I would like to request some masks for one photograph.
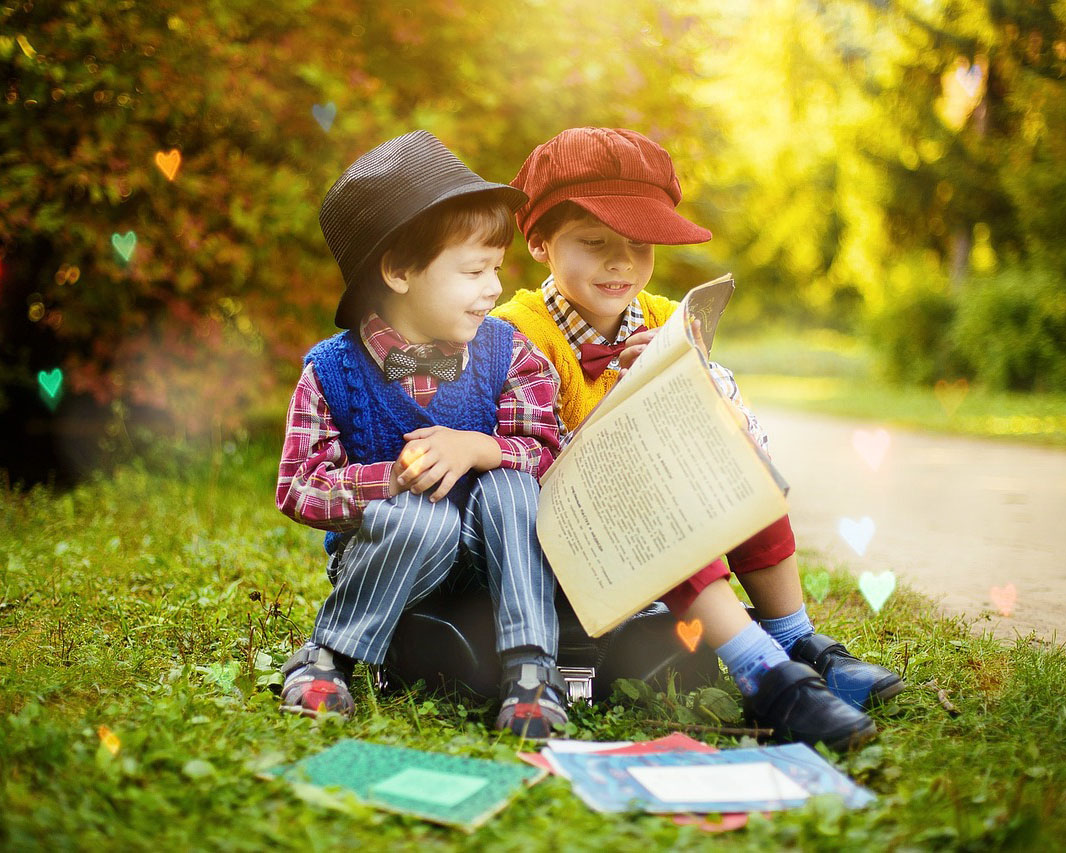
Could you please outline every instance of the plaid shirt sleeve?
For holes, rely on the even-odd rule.
[[[276,493],[276,504],[279,510],[294,521],[324,530],[341,531],[357,527],[369,501],[387,498],[391,460],[368,464],[350,464],[312,365],[308,364],[301,375],[289,405]]]
[[[768,437],[754,415],[744,404],[737,383],[733,374],[730,370],[715,362],[711,362],[709,366],[713,379],[724,396],[731,401],[745,419],[747,424],[747,430],[759,447],[768,453]]]
[[[560,422],[555,414],[559,379],[554,367],[524,335],[515,330],[511,365],[498,402],[497,425],[494,436],[501,447],[501,467],[525,471],[539,478],[546,472],[560,449]]]

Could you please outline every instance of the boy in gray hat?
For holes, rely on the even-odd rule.
[[[323,709],[349,715],[355,707],[348,686],[354,661],[381,664],[402,611],[443,583],[487,582],[495,608],[496,647],[503,665],[502,706],[496,725],[529,738],[543,738],[566,721],[564,684],[556,667],[558,621],[554,607],[555,581],[534,534],[540,477],[559,449],[556,372],[525,336],[488,314],[502,291],[497,274],[513,234],[512,215],[528,198],[520,190],[480,179],[428,132],[416,131],[386,142],[355,160],[327,193],[319,216],[323,232],[347,284],[334,321],[343,331],[311,348],[289,408],[276,496],[277,507],[295,521],[325,530],[332,591],[319,611],[310,640],[283,667],[282,709],[313,716]]]

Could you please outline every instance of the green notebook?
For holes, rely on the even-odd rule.
[[[288,780],[324,787],[337,787],[348,790],[369,804],[394,812],[413,815],[431,821],[472,831],[504,807],[510,798],[524,787],[540,781],[547,774],[542,770],[527,766],[370,743],[354,739],[341,740],[328,749],[293,764],[272,768],[270,773]]]

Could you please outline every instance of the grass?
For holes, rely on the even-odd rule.
[[[700,831],[649,815],[596,815],[570,794],[567,782],[551,778],[532,788],[473,836],[352,804],[339,806],[254,777],[255,771],[306,756],[346,736],[513,762],[520,741],[491,730],[492,708],[417,691],[378,697],[356,678],[357,716],[348,723],[281,716],[266,685],[275,668],[304,637],[327,587],[319,535],[284,520],[271,505],[278,440],[229,442],[213,451],[161,447],[66,494],[43,488],[0,491],[0,841],[0,848],[18,850],[352,849],[599,850],[700,849],[710,842]],[[848,574],[835,574],[824,602],[810,604],[817,623],[866,657],[903,671],[911,689],[877,715],[881,738],[837,764],[879,795],[870,809],[844,813],[833,799],[817,800],[800,812],[753,819],[747,829],[713,839],[722,849],[915,850],[1051,850],[1066,836],[1066,709],[1066,652],[1026,638],[1007,648],[960,621],[939,617],[930,603],[903,589],[873,618]],[[656,737],[683,725],[675,704],[654,711],[619,698],[610,704],[575,710],[571,736],[604,739]],[[935,681],[961,713],[947,714],[929,683]],[[738,741],[701,728],[694,735],[725,747]],[[114,755],[100,736],[105,725],[121,743]]]
[[[713,356],[735,372],[747,401],[756,406],[777,406],[827,414],[875,420],[879,422],[960,435],[1004,439],[1061,447],[1066,446],[1066,395],[1006,393],[954,381],[937,387],[897,386],[878,380],[873,355],[859,340],[826,330],[801,332],[772,331],[756,337],[715,339]]]

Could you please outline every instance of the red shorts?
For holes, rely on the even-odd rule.
[[[729,566],[720,558],[701,569],[693,576],[660,597],[673,613],[680,615],[686,612],[701,592],[714,581],[728,577],[731,572],[742,574],[774,566],[795,552],[796,548],[794,535],[786,515],[727,553]]]

